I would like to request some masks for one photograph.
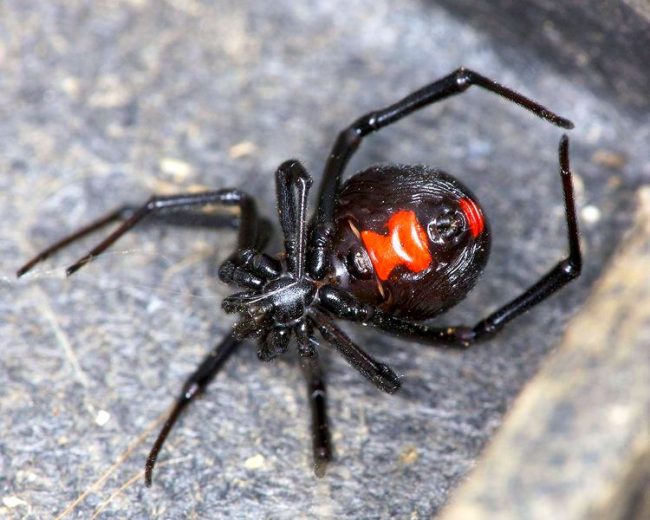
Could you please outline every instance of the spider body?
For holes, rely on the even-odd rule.
[[[275,179],[279,222],[284,240],[284,253],[276,258],[264,252],[269,240],[269,222],[258,216],[254,198],[239,189],[224,189],[202,193],[150,198],[143,206],[123,206],[46,248],[17,271],[19,277],[53,253],[117,220],[122,223],[94,248],[65,271],[70,275],[100,254],[143,219],[180,211],[196,218],[197,225],[206,226],[206,215],[195,209],[213,205],[239,207],[237,248],[219,268],[220,279],[239,290],[221,303],[226,312],[239,314],[239,322],[211,351],[184,384],[173,409],[155,441],[145,466],[145,483],[150,486],[154,464],[167,435],[186,406],[203,391],[246,337],[258,340],[258,358],[269,361],[286,351],[294,337],[306,380],[311,411],[315,475],[322,476],[332,456],[326,407],[326,387],[319,361],[319,336],[379,389],[391,394],[400,388],[400,380],[391,368],[373,358],[336,326],[335,319],[353,321],[439,348],[463,349],[500,331],[506,324],[546,298],[580,274],[582,263],[566,136],[560,140],[559,159],[567,225],[568,255],[525,291],[473,325],[438,327],[421,322],[442,312],[462,300],[475,283],[488,259],[491,231],[475,196],[452,176],[430,167],[394,165],[372,167],[342,182],[345,167],[365,136],[381,129],[430,104],[461,93],[473,84],[515,103],[559,127],[572,128],[572,123],[516,92],[463,67],[387,107],[362,116],[338,135],[325,166],[312,219],[307,218],[307,198],[313,180],[297,160],[288,160],[276,170]],[[223,228],[223,221],[212,224]]]
[[[422,166],[389,165],[373,167],[350,178],[340,190],[334,222],[336,227],[332,259],[337,285],[364,302],[379,306],[384,311],[400,317],[421,320],[433,317],[462,300],[474,285],[487,262],[490,245],[490,236],[486,220],[474,195],[457,180],[441,171]]]

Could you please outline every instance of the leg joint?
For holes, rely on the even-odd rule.
[[[581,273],[582,267],[582,263],[580,258],[576,259],[568,258],[560,262],[560,269],[569,280],[573,279],[578,277]]]
[[[475,74],[473,71],[464,67],[459,67],[453,74],[456,84],[460,91],[466,90],[473,82]]]

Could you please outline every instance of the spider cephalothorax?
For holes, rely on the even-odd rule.
[[[250,337],[257,338],[259,342],[258,357],[263,360],[270,360],[287,350],[291,337],[295,335],[302,357],[313,357],[316,352],[312,325],[308,317],[308,310],[316,303],[318,284],[305,272],[306,236],[306,208],[308,192],[312,182],[306,171],[296,160],[284,162],[278,169],[276,175],[277,198],[281,203],[280,219],[285,239],[285,255],[282,262],[252,250],[241,250],[221,266],[220,273],[221,280],[246,289],[224,299],[222,306],[227,313],[237,312],[241,316],[233,330],[238,340]]]
[[[235,336],[241,339],[249,337],[258,338],[259,342],[258,357],[262,360],[268,361],[285,352],[295,331],[307,338],[311,337],[311,327],[306,318],[306,312],[313,303],[316,292],[316,283],[308,280],[296,280],[292,275],[284,275],[267,282],[262,290],[239,293],[225,299],[222,306],[226,312],[236,312],[241,314],[241,318],[234,327]],[[311,356],[315,353],[312,341],[300,342],[301,355]]]
[[[559,127],[572,128],[572,123],[529,99],[474,72],[462,68],[383,109],[362,116],[340,133],[327,160],[312,220],[307,219],[307,199],[312,179],[297,160],[286,161],[275,174],[279,220],[284,238],[284,254],[275,259],[264,252],[269,238],[269,222],[258,217],[254,199],[237,188],[168,197],[153,197],[141,207],[122,207],[43,250],[18,271],[19,277],[52,253],[115,220],[124,220],[116,230],[66,271],[71,274],[101,253],[146,216],[160,212],[214,205],[239,207],[239,232],[237,249],[219,268],[220,279],[242,290],[224,299],[223,309],[241,315],[234,329],[214,348],[185,383],[174,408],[154,444],[146,463],[145,480],[149,485],[157,455],[179,414],[210,382],[246,336],[259,339],[258,357],[267,361],[285,352],[294,336],[307,382],[312,414],[313,450],[316,474],[322,476],[332,455],[326,411],[325,383],[318,359],[317,332],[327,345],[334,347],[352,366],[384,392],[394,393],[401,383],[394,371],[369,355],[336,326],[335,319],[351,320],[437,347],[464,348],[501,330],[504,325],[552,294],[581,273],[581,256],[566,137],[561,138],[559,156],[568,232],[569,255],[523,293],[472,326],[437,327],[419,322],[437,315],[464,298],[485,266],[490,246],[490,228],[476,197],[456,179],[438,170],[424,166],[382,165],[362,171],[341,186],[344,169],[364,137],[397,121],[416,110],[476,85],[519,105]],[[205,225],[205,214],[196,214],[201,225]]]

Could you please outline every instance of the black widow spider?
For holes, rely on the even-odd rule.
[[[263,252],[270,238],[270,224],[258,216],[254,199],[243,191],[233,189],[151,198],[141,207],[124,206],[46,248],[16,272],[19,277],[54,252],[112,222],[123,221],[115,231],[65,271],[69,276],[104,251],[149,214],[210,205],[239,206],[238,247],[219,268],[220,279],[243,290],[224,299],[222,306],[227,313],[239,313],[241,318],[229,334],[211,351],[185,383],[175,405],[153,445],[145,467],[145,483],[150,486],[157,455],[182,410],[202,392],[245,338],[259,339],[258,358],[268,361],[285,352],[294,335],[306,378],[312,417],[314,468],[317,476],[322,476],[332,455],[326,407],[325,384],[319,363],[314,329],[364,376],[384,392],[393,393],[400,388],[400,379],[389,366],[377,361],[349,339],[334,323],[335,318],[353,321],[443,348],[463,349],[500,331],[505,324],[545,299],[581,273],[581,256],[566,134],[560,139],[559,158],[568,230],[569,255],[523,293],[473,326],[434,327],[419,322],[436,316],[463,299],[475,283],[487,261],[490,244],[490,229],[475,196],[454,177],[431,167],[398,165],[375,166],[354,175],[341,187],[343,170],[365,136],[381,129],[423,107],[462,92],[474,84],[515,103],[555,125],[569,130],[574,124],[520,94],[470,70],[461,68],[385,108],[363,115],[340,133],[326,162],[316,210],[308,225],[307,201],[312,179],[297,160],[285,161],[275,173],[279,220],[284,238],[284,254],[274,258]]]

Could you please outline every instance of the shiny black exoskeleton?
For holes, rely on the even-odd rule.
[[[363,375],[382,390],[393,394],[401,384],[393,370],[372,358],[335,325],[336,318],[354,321],[442,348],[464,348],[499,331],[504,325],[556,291],[581,273],[581,257],[566,135],[560,141],[559,157],[568,232],[569,255],[523,293],[473,326],[437,327],[421,323],[460,301],[474,285],[488,258],[491,230],[473,193],[450,175],[425,166],[375,166],[353,176],[341,187],[345,167],[365,136],[386,127],[420,108],[462,92],[474,84],[519,105],[559,127],[572,128],[573,124],[525,97],[463,67],[386,108],[364,115],[339,134],[326,164],[313,217],[308,221],[307,201],[312,179],[298,161],[290,160],[280,166],[275,175],[279,220],[284,238],[285,253],[276,259],[264,253],[269,237],[270,223],[258,216],[254,200],[243,191],[232,189],[166,197],[153,197],[140,207],[124,206],[43,250],[18,271],[19,277],[54,252],[112,222],[124,221],[115,231],[67,270],[68,276],[100,254],[145,217],[161,215],[209,205],[237,206],[239,210],[238,248],[218,270],[221,280],[241,290],[223,300],[224,311],[240,314],[235,328],[214,348],[185,383],[174,408],[161,431],[146,462],[145,480],[149,486],[158,452],[181,411],[202,392],[245,338],[257,338],[259,359],[271,360],[288,349],[291,338],[295,338],[307,382],[312,412],[313,448],[316,474],[322,476],[332,455],[326,409],[325,385],[319,362],[317,333]],[[211,219],[205,213],[189,212],[201,226]],[[222,228],[224,221],[212,222]]]
[[[462,300],[474,285],[487,262],[490,245],[490,236],[484,216],[480,215],[482,231],[473,236],[466,216],[459,205],[460,201],[476,199],[467,188],[454,178],[440,171],[423,166],[388,165],[374,167],[355,175],[344,184],[339,194],[334,223],[336,231],[331,262],[338,287],[355,295],[359,300],[376,305],[382,310],[393,315],[415,320],[431,318]],[[416,273],[402,263],[395,267],[388,278],[382,281],[376,276],[373,264],[359,235],[369,231],[384,234],[390,216],[399,211],[412,211],[426,234],[426,245],[431,254],[431,260],[425,268]]]

